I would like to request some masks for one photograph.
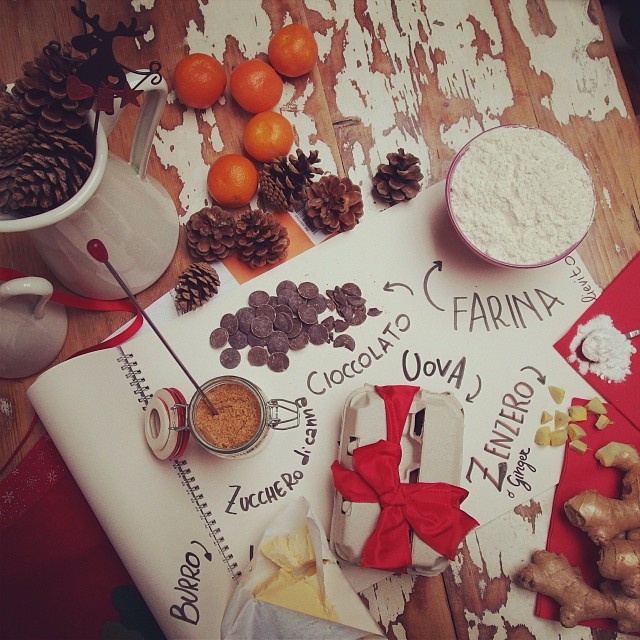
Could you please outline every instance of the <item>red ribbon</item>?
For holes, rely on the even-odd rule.
[[[422,540],[438,553],[450,559],[454,558],[460,543],[471,529],[479,525],[476,520],[460,509],[460,505],[469,493],[464,489],[444,482],[428,483],[401,483],[398,470],[402,455],[400,440],[413,398],[419,387],[405,385],[375,386],[377,394],[384,399],[387,424],[387,439],[356,448],[352,458],[355,471],[348,470],[335,460],[331,467],[336,488],[346,500],[354,502],[379,502],[381,510],[375,529],[366,541],[360,562],[361,566],[403,572],[412,564],[410,538],[410,530],[414,531]]]
[[[64,292],[54,291],[50,300],[57,303],[70,307],[96,311],[119,311],[132,312],[136,314],[132,322],[110,338],[75,353],[71,357],[75,357],[82,354],[119,345],[134,335],[143,324],[143,316],[129,300],[104,300],[87,298]],[[17,278],[25,277],[24,273],[5,267],[0,267],[0,281],[7,281]]]
[[[63,305],[87,310],[102,311],[121,311],[134,312],[136,316],[132,322],[110,338],[72,354],[71,358],[87,353],[116,346],[124,342],[134,335],[142,325],[143,317],[135,305],[127,300],[112,301],[85,298],[69,293],[54,291],[50,300]],[[0,469],[0,476],[7,469],[11,461],[15,458],[34,430],[38,417],[35,413],[28,430],[25,435]],[[25,277],[24,273],[5,267],[0,267],[0,282]]]

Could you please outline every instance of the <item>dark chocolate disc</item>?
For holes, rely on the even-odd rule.
[[[292,327],[290,331],[286,332],[288,339],[294,338],[300,334],[303,326],[301,321],[297,318],[292,318]]]
[[[250,307],[243,307],[236,312],[236,317],[238,321],[238,329],[247,333],[251,330],[251,323],[255,315],[254,309]]]
[[[296,290],[297,288],[296,284],[290,280],[282,280],[276,287],[276,294],[280,294],[283,290]]]
[[[220,357],[220,362],[223,367],[227,369],[232,369],[238,366],[241,360],[241,356],[240,352],[236,349],[232,348],[226,348],[221,352]]]
[[[301,331],[298,335],[292,338],[289,338],[289,343],[290,349],[295,351],[300,350],[306,347],[309,342],[309,337],[307,333]]]
[[[264,316],[268,318],[273,322],[275,320],[276,314],[274,306],[268,304],[264,304],[257,307],[255,312],[257,316]]]
[[[318,314],[323,313],[327,308],[327,301],[325,297],[320,294],[313,298],[308,300],[308,303],[313,306],[316,310]]]
[[[220,327],[226,329],[229,335],[235,333],[238,329],[238,320],[235,314],[227,313],[222,316],[220,323]]]
[[[316,323],[308,327],[307,333],[308,333],[310,342],[315,345],[320,345],[325,343],[329,341],[329,331],[325,325]]]
[[[290,332],[293,328],[293,317],[283,312],[277,312],[274,323],[274,328],[283,332],[286,333]]]
[[[298,309],[298,316],[301,321],[307,325],[311,325],[316,323],[318,318],[318,314],[315,308],[307,303],[305,303],[300,305]]]
[[[268,356],[267,364],[270,369],[275,372],[281,372],[287,369],[289,365],[289,360],[288,356],[284,353],[280,352],[275,352]]]
[[[229,333],[224,327],[220,327],[215,329],[211,332],[209,341],[212,348],[222,348],[227,342],[229,338]]]
[[[246,347],[248,343],[248,338],[246,333],[242,331],[238,330],[237,332],[229,336],[229,344],[232,348],[237,349],[242,349]]]
[[[257,316],[252,320],[251,325],[251,332],[258,337],[265,337],[265,338],[271,334],[273,330],[273,323],[269,317],[263,316]]]
[[[344,293],[350,296],[361,296],[362,293],[360,287],[356,284],[351,282],[343,284],[341,288]]]
[[[261,305],[267,304],[269,302],[270,296],[266,291],[258,290],[251,293],[248,298],[248,303],[253,307],[258,307]]]
[[[310,282],[302,282],[298,287],[298,291],[300,295],[304,298],[309,300],[315,298],[319,292],[318,287],[314,283]]]
[[[270,353],[281,352],[286,353],[289,348],[289,340],[286,334],[281,331],[274,331],[267,339],[267,348]]]
[[[248,351],[247,356],[248,361],[250,365],[255,366],[262,366],[266,364],[268,359],[269,354],[265,348],[261,346],[254,346]]]

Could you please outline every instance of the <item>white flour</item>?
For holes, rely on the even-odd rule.
[[[499,127],[486,132],[473,141],[462,155],[450,178],[450,207],[460,230],[479,251],[501,262],[518,265],[531,265],[552,260],[582,239],[591,224],[595,201],[591,177],[582,162],[558,139],[545,131],[523,127]]]
[[[579,325],[575,335],[570,344],[570,354],[567,360],[572,363],[578,363],[579,372],[584,375],[587,371],[613,382],[622,382],[630,372],[630,363],[631,357],[636,351],[635,347],[620,331],[616,329],[611,318],[607,315],[601,314],[594,317],[583,325]]]

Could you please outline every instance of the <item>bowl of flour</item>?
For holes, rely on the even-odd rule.
[[[577,247],[586,235],[593,221],[596,201],[592,179],[586,167],[562,141],[544,130],[518,125],[505,125],[488,130],[475,137],[461,149],[452,162],[446,180],[446,196],[450,219],[461,238],[474,252],[493,264],[510,267],[527,268],[544,266],[560,260]]]

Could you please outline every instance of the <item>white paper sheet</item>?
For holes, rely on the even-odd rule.
[[[330,465],[336,455],[342,407],[349,393],[364,384],[417,384],[433,392],[452,391],[463,406],[466,418],[462,483],[471,493],[462,507],[483,524],[557,483],[563,449],[538,449],[532,442],[543,409],[555,409],[546,387],[550,384],[566,387],[567,398],[594,393],[551,347],[598,292],[577,254],[555,265],[535,270],[506,270],[482,262],[463,247],[447,220],[442,183],[426,190],[409,203],[398,206],[248,282],[221,294],[203,307],[162,325],[162,332],[199,382],[230,373],[251,379],[270,398],[307,399],[299,429],[275,432],[268,446],[254,458],[228,461],[209,455],[192,440],[181,463],[160,462],[149,453],[143,433],[144,405],[138,402],[115,350],[93,353],[65,362],[44,373],[30,389],[28,396],[168,638],[218,637],[223,609],[234,586],[234,573],[248,564],[251,549],[270,520],[290,497],[305,495],[327,531],[333,496]],[[350,281],[360,285],[368,306],[383,312],[348,330],[357,343],[353,352],[327,344],[290,353],[290,367],[282,374],[248,364],[244,349],[239,367],[229,372],[219,365],[219,352],[209,346],[209,336],[223,315],[247,305],[248,295],[257,288],[273,293],[280,280],[313,281],[323,291]],[[162,387],[178,387],[188,398],[194,393],[190,383],[154,334],[147,332],[124,345],[150,392]]]

